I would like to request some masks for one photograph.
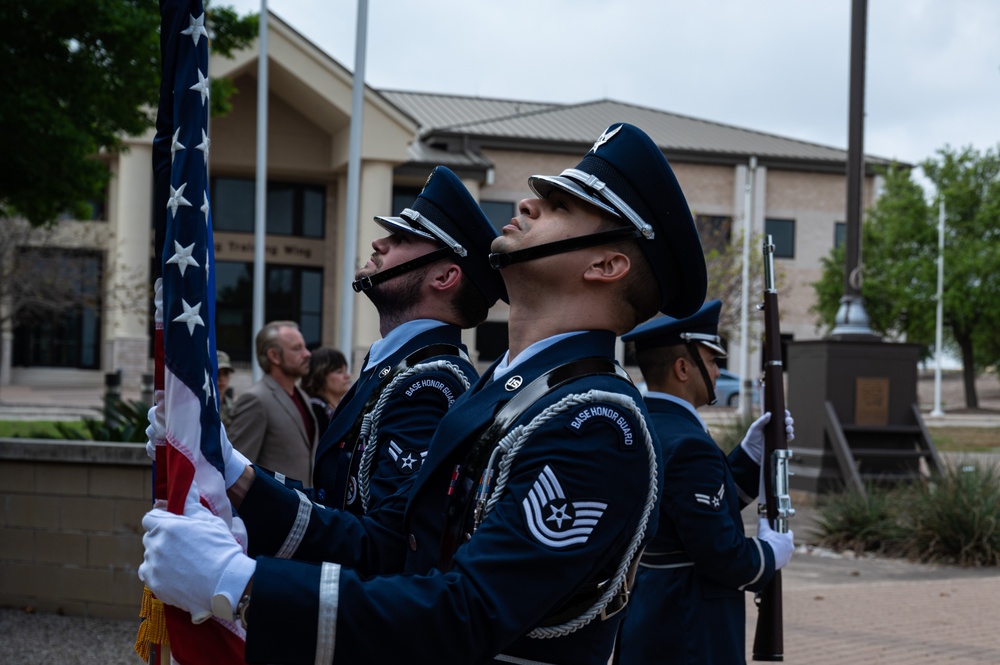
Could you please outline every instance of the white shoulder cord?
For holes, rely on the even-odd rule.
[[[364,415],[358,438],[364,444],[358,474],[358,490],[364,514],[368,512],[370,497],[370,480],[372,464],[377,448],[375,444],[380,417],[387,401],[398,384],[416,374],[432,371],[443,370],[453,374],[463,387],[463,392],[469,389],[471,384],[462,370],[453,362],[446,360],[437,360],[415,365],[404,370],[394,377],[382,391],[374,408],[368,413]]]
[[[498,450],[504,453],[499,463],[499,472],[495,489],[485,504],[480,521],[500,499],[509,477],[514,458],[535,430],[556,416],[586,403],[600,402],[616,404],[632,413],[639,426],[646,449],[649,465],[649,477],[647,495],[642,515],[627,549],[615,572],[612,582],[592,607],[578,617],[561,625],[536,628],[529,633],[529,637],[539,639],[560,637],[576,631],[588,624],[603,611],[625,582],[633,558],[637,556],[657,497],[657,465],[654,445],[643,414],[632,398],[626,395],[599,390],[591,390],[586,393],[569,395],[545,409],[525,425],[515,427],[500,440],[484,473],[489,473]]]

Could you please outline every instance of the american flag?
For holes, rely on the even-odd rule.
[[[153,153],[156,250],[162,282],[162,321],[157,321],[156,383],[163,392],[157,407],[164,409],[166,444],[157,446],[156,474],[157,498],[166,499],[170,512],[190,514],[206,507],[233,527],[232,509],[225,492],[216,378],[217,374],[214,323],[214,261],[208,186],[209,137],[208,33],[202,0],[160,0],[162,77]],[[181,664],[243,662],[244,633],[238,623],[217,618],[195,626],[186,612],[168,606],[165,610],[172,659]]]

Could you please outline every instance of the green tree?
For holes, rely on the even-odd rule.
[[[137,136],[153,126],[159,88],[159,12],[157,3],[143,0],[6,0],[0,4],[0,71],[4,71],[4,97],[0,113],[0,219],[21,215],[37,226],[53,223],[61,213],[68,211],[77,219],[90,219],[87,202],[98,198],[111,175],[99,155],[102,150],[122,150],[122,136]],[[207,10],[213,51],[225,55],[252,42],[257,33],[257,15],[240,18],[231,8]],[[213,82],[213,112],[227,108],[226,96],[234,91],[230,81]]]
[[[938,202],[943,195],[946,204],[945,277],[943,292],[943,322],[949,338],[961,355],[967,408],[978,408],[975,380],[977,373],[1000,357],[995,331],[1000,327],[1000,155],[993,149],[981,154],[970,147],[959,151],[946,147],[920,165],[937,190],[938,200],[928,204],[923,190],[908,170],[892,166],[885,174],[885,190],[870,210],[862,234],[863,280],[862,292],[872,328],[884,335],[926,345],[935,342],[938,235]],[[844,252],[838,248],[823,260],[823,277],[815,285],[820,325],[832,326],[843,290]]]

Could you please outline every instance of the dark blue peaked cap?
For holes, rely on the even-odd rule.
[[[617,123],[608,127],[576,167],[564,171],[558,176],[531,176],[528,183],[538,195],[544,197],[556,186],[636,226],[644,234],[638,241],[654,272],[661,294],[660,310],[667,315],[683,317],[694,313],[704,302],[707,286],[707,275],[703,252],[695,224],[681,189],[662,151],[642,130],[630,124]]]
[[[707,301],[694,315],[681,319],[666,316],[658,317],[644,323],[622,336],[624,342],[634,341],[637,349],[671,346],[691,342],[701,343],[710,349],[719,357],[726,357],[727,353],[721,344],[721,339],[718,333],[718,325],[722,304],[720,300]]]
[[[445,166],[438,166],[429,175],[421,192],[410,207],[401,212],[399,217],[376,216],[374,220],[391,233],[404,232],[440,243],[452,249],[455,254],[451,258],[460,266],[491,306],[499,299],[507,300],[506,288],[500,274],[490,266],[488,258],[491,243],[499,234],[456,174]]]

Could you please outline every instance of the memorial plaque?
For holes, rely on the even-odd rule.
[[[888,425],[889,390],[890,379],[886,377],[856,377],[854,422],[858,425],[883,426]]]

